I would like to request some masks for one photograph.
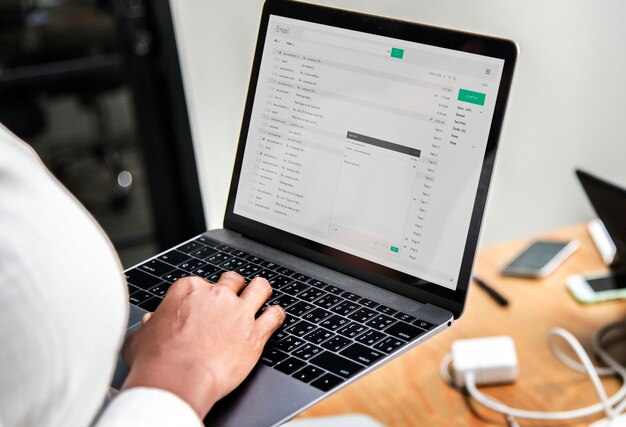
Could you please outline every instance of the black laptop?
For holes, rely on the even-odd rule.
[[[273,426],[283,423],[301,411],[451,326],[463,312],[488,190],[517,53],[516,44],[508,40],[296,2],[268,1],[264,6],[223,229],[207,231],[126,271],[131,305],[130,331],[139,327],[142,314],[156,309],[171,283],[182,277],[194,274],[214,283],[224,271],[235,270],[249,280],[259,275],[268,279],[275,290],[267,304],[281,304],[289,316],[269,342],[257,367],[243,385],[216,405],[205,421],[210,426]]]

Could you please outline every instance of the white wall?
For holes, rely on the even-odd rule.
[[[489,243],[535,233],[588,219],[593,215],[573,174],[573,167],[580,166],[626,187],[626,24],[626,2],[619,0],[592,1],[552,0],[447,0],[437,1],[415,0],[326,0],[321,3],[404,19],[502,36],[518,41],[521,49],[485,221],[482,242]],[[208,224],[213,228],[221,225],[243,109],[261,7],[260,0],[185,0],[173,2],[173,6],[201,182]]]

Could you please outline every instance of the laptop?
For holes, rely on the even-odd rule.
[[[130,297],[129,332],[139,327],[142,314],[156,309],[168,288],[178,278],[194,274],[214,283],[224,271],[235,270],[249,280],[259,275],[268,279],[275,290],[268,304],[281,304],[289,316],[269,342],[257,367],[242,385],[213,408],[204,422],[212,426],[276,426],[447,328],[463,313],[488,190],[518,47],[512,41],[303,3],[271,0],[264,5],[223,228],[207,231],[126,271]],[[120,385],[124,374],[120,368],[114,382]]]
[[[597,242],[598,249],[601,250],[605,247],[610,247],[609,267],[614,270],[619,269],[624,267],[624,260],[626,256],[626,223],[624,219],[626,216],[626,189],[599,178],[578,168],[575,172],[586,194],[598,217],[601,222],[598,226],[602,231],[594,236],[594,243],[597,239],[601,239],[605,242]]]

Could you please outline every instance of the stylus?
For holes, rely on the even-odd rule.
[[[473,276],[473,279],[477,285],[481,288],[501,306],[505,307],[509,305],[509,301],[502,295],[492,287],[485,282],[477,276]]]

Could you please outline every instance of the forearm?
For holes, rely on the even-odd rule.
[[[114,398],[102,413],[94,427],[169,427],[173,426],[188,427],[197,427],[202,426],[202,422],[193,408],[186,402],[176,395],[166,390],[142,387],[136,387],[123,391]]]

